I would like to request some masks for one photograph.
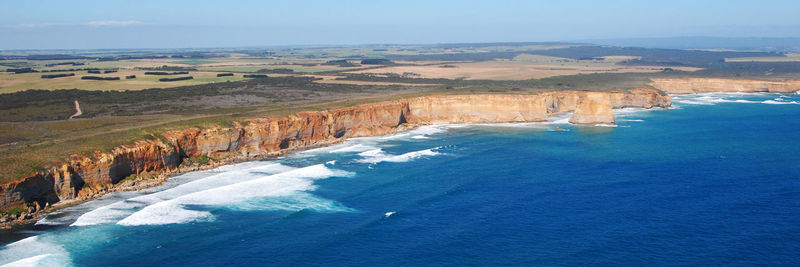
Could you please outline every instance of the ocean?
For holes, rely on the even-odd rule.
[[[674,107],[667,109],[617,109],[617,127],[569,125],[567,113],[544,123],[490,124],[428,126],[391,136],[351,139],[342,144],[294,153],[275,160],[247,162],[173,177],[162,186],[139,192],[116,193],[48,215],[34,227],[15,233],[0,250],[0,264],[54,266],[401,265],[800,265],[800,105],[800,94],[702,94],[673,97]]]

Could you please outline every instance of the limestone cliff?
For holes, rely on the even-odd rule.
[[[577,107],[573,115],[568,121],[575,124],[615,124],[615,117],[611,105],[591,99],[584,99]]]
[[[715,92],[760,92],[783,93],[792,93],[800,90],[800,80],[774,81],[739,79],[698,78],[681,78],[679,79],[653,79],[649,85],[660,90],[673,94],[685,94]]]
[[[132,144],[118,147],[109,152],[95,152],[92,158],[76,155],[71,156],[64,163],[33,174],[24,178],[0,186],[0,209],[23,208],[35,211],[64,200],[89,199],[100,195],[130,175],[146,173],[174,173],[185,159],[206,156],[230,161],[260,158],[279,155],[288,151],[335,143],[350,137],[383,135],[425,124],[489,122],[525,122],[546,121],[551,114],[576,111],[574,122],[579,123],[613,123],[611,108],[634,107],[650,108],[655,106],[666,107],[671,104],[671,98],[652,89],[635,89],[622,92],[555,91],[529,95],[503,95],[497,94],[428,96],[356,106],[325,111],[308,111],[281,118],[260,118],[236,122],[230,127],[193,128],[162,133],[162,140],[137,141]]]

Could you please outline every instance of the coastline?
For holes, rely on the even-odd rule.
[[[381,136],[409,130],[425,125],[469,123],[530,122],[546,121],[548,116],[573,111],[573,117],[582,115],[579,104],[584,102],[601,103],[604,115],[612,108],[635,107],[649,108],[669,106],[671,102],[668,96],[651,89],[633,89],[628,91],[602,92],[570,91],[562,92],[556,91],[530,95],[455,95],[431,96],[382,102],[326,111],[302,112],[288,117],[253,119],[242,122],[234,122],[232,127],[196,128],[162,133],[162,139],[138,141],[132,145],[117,147],[110,153],[95,152],[95,159],[74,155],[60,166],[51,166],[46,170],[5,185],[0,193],[0,202],[4,208],[25,207],[28,211],[15,218],[6,215],[3,227],[28,223],[47,213],[94,199],[110,192],[139,190],[159,185],[170,176],[191,171],[205,170],[232,163],[278,157],[287,153],[339,143],[351,137]],[[199,157],[212,158],[207,165],[193,165],[187,169],[182,163]],[[595,124],[590,121],[582,121],[588,124]]]
[[[43,172],[39,172],[14,182],[18,185],[30,180],[44,180],[45,188],[34,186],[36,190],[44,190],[49,194],[42,199],[41,195],[26,199],[7,184],[3,185],[0,204],[4,209],[23,206],[28,209],[16,218],[6,215],[0,227],[7,229],[31,223],[48,213],[96,199],[108,193],[140,190],[158,186],[171,177],[188,172],[207,170],[222,166],[241,162],[274,158],[293,152],[327,146],[342,142],[351,137],[381,136],[411,130],[423,125],[475,123],[510,123],[546,121],[549,116],[572,112],[571,123],[606,126],[614,123],[612,109],[631,107],[641,108],[668,107],[672,105],[671,97],[667,93],[677,95],[719,92],[736,93],[779,93],[796,92],[800,86],[796,80],[782,84],[772,82],[765,90],[759,81],[741,80],[746,86],[729,84],[738,80],[716,81],[713,87],[696,87],[683,79],[675,79],[671,85],[662,80],[652,85],[661,91],[650,89],[633,89],[625,91],[600,92],[578,91],[552,91],[529,95],[503,95],[499,94],[430,96],[381,102],[334,110],[301,112],[284,118],[262,118],[233,123],[233,127],[195,128],[164,133],[159,140],[136,141],[133,145],[117,147],[110,153],[95,152],[95,159],[74,155],[62,166],[52,166]],[[186,167],[183,162],[198,157],[214,158],[205,164],[195,163]],[[256,145],[243,139],[254,134],[261,134]],[[128,169],[114,176],[120,165]],[[719,91],[719,86],[730,86],[728,91]],[[212,142],[199,143],[201,136]],[[82,179],[81,183],[75,183],[75,178]],[[52,192],[47,191],[49,183]],[[105,176],[96,174],[105,172]]]

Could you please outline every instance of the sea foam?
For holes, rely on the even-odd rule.
[[[400,155],[395,155],[389,154],[385,152],[381,149],[376,149],[360,153],[358,154],[363,158],[356,161],[358,162],[367,163],[392,162],[407,162],[419,158],[427,156],[434,156],[442,154],[436,151],[440,148],[438,147],[435,148],[427,149],[405,153]]]
[[[188,206],[220,206],[231,205],[266,197],[287,197],[302,191],[309,191],[314,189],[313,180],[337,176],[348,176],[352,173],[328,168],[321,164],[310,166],[291,170],[246,181],[196,192],[153,204],[145,207],[120,221],[116,224],[129,226],[171,224],[214,220],[213,216],[209,211],[188,209]]]
[[[295,169],[281,164],[258,162],[259,164],[238,165],[241,167],[249,167],[245,169],[233,170],[230,168],[225,168],[227,171],[193,181],[162,191],[151,194],[131,198],[97,208],[82,215],[71,226],[82,226],[93,225],[117,222],[131,214],[137,210],[152,204],[196,192],[249,180],[260,176],[289,171]]]
[[[4,247],[0,252],[0,263],[2,267],[9,266],[71,266],[71,259],[67,251],[58,245],[43,241],[39,236],[32,236],[10,244]]]

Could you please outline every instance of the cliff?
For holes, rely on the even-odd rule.
[[[123,179],[135,174],[155,174],[175,173],[184,160],[204,156],[230,161],[254,159],[279,155],[288,151],[335,143],[351,137],[384,135],[425,124],[492,122],[525,122],[546,121],[551,114],[576,111],[574,122],[579,123],[614,123],[611,108],[634,107],[668,107],[672,98],[650,89],[636,89],[623,92],[556,91],[530,95],[459,95],[427,96],[324,111],[301,112],[284,118],[260,118],[236,122],[230,127],[193,128],[163,133],[160,140],[137,141],[132,144],[118,147],[109,152],[95,152],[92,158],[74,155],[58,166],[53,166],[24,178],[0,186],[0,209],[21,208],[34,212],[61,201],[91,199],[118,187]]]
[[[673,94],[685,94],[715,92],[759,92],[782,93],[792,93],[800,90],[800,80],[772,81],[737,79],[698,78],[681,78],[679,79],[653,79],[649,85],[660,90]]]
[[[573,116],[569,120],[570,123],[579,124],[615,124],[615,117],[611,105],[601,102],[595,101],[597,100],[586,99],[579,104],[574,112]]]

